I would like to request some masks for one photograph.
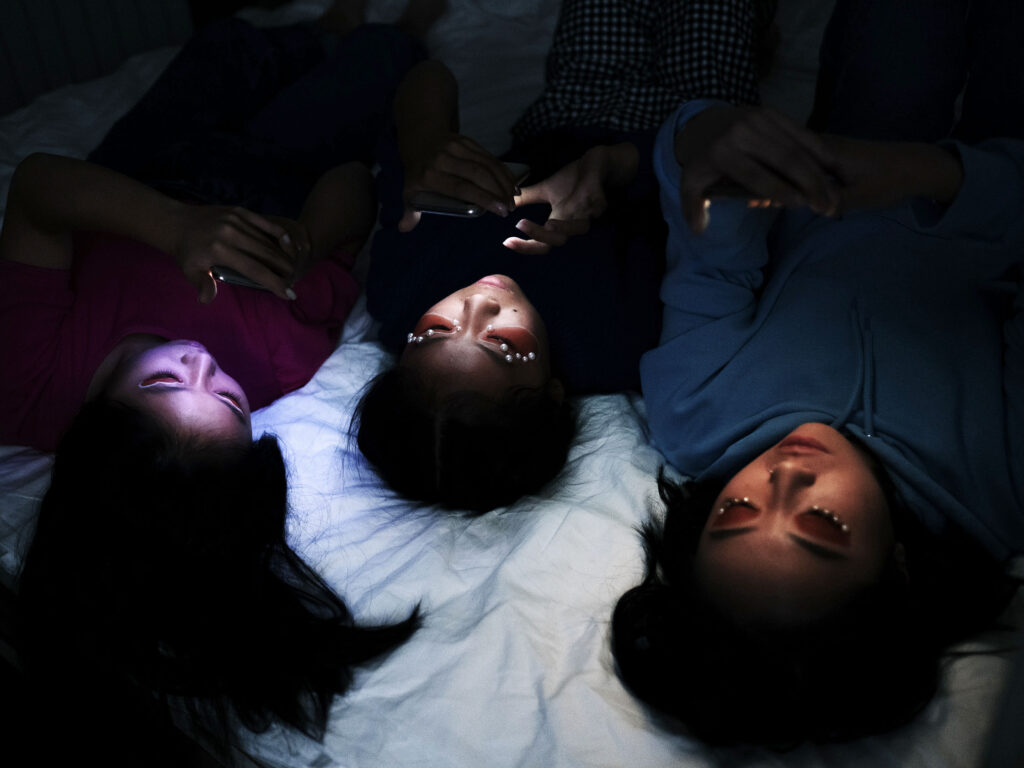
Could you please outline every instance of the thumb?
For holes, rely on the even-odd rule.
[[[404,213],[398,224],[398,230],[403,233],[408,232],[415,228],[418,224],[421,217],[421,213],[410,208],[406,208]]]
[[[710,219],[709,211],[710,201],[706,197],[684,197],[682,201],[682,210],[684,219],[693,233],[699,234],[706,229]]]
[[[205,305],[211,303],[216,297],[218,290],[217,281],[213,276],[211,271],[208,271],[201,281],[198,287],[198,294],[197,298],[200,303]]]

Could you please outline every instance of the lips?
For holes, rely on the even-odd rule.
[[[797,435],[790,435],[783,440],[779,445],[780,451],[785,454],[798,455],[812,453],[831,453],[821,442],[809,437]]]
[[[497,275],[489,275],[475,282],[478,284],[489,285],[511,293],[512,289],[511,281]]]

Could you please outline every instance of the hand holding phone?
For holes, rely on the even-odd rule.
[[[411,200],[411,206],[416,212],[463,217],[478,217],[486,211],[482,206],[439,193],[424,190],[416,193]],[[519,163],[505,163],[506,167],[515,178],[517,186],[523,183],[529,175],[529,166]]]
[[[297,254],[296,245],[287,228],[277,221],[237,206],[201,205],[182,205],[176,211],[175,227],[176,239],[170,251],[186,280],[197,288],[200,303],[209,303],[216,297],[218,278],[211,279],[215,260],[218,267],[230,267],[239,278],[244,277],[284,299],[295,298],[290,285],[294,270],[293,260]]]

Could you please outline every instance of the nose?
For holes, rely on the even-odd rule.
[[[194,347],[189,347],[183,350],[180,359],[181,363],[185,366],[190,378],[189,384],[195,385],[196,383],[209,380],[217,371],[216,361],[203,346],[199,345]]]
[[[498,315],[501,310],[501,304],[497,299],[490,295],[482,293],[476,293],[469,296],[464,299],[464,312],[469,324],[475,319],[489,319]]]
[[[816,481],[817,476],[816,472],[797,461],[786,459],[775,464],[769,471],[769,482],[771,486],[773,495],[777,497],[787,497],[795,494],[813,485]]]

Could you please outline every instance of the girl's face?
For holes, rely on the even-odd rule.
[[[110,397],[155,416],[177,432],[195,434],[210,438],[243,442],[251,441],[251,413],[245,394],[236,381],[222,370],[203,345],[196,341],[176,340],[144,348],[122,360],[106,382],[105,390]]]
[[[713,601],[740,621],[765,619],[789,624],[815,619],[879,578],[895,544],[887,501],[871,469],[868,457],[837,431],[820,423],[803,424],[733,476],[716,500],[699,540],[695,563],[698,581]]]
[[[550,379],[550,363],[546,330],[542,319],[516,283],[505,275],[490,275],[446,297],[432,307],[420,318],[400,359],[400,364],[426,374],[439,394],[470,389],[498,398],[512,387],[542,388]]]

